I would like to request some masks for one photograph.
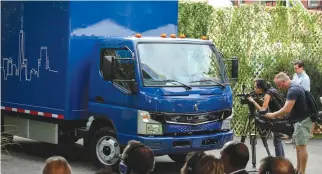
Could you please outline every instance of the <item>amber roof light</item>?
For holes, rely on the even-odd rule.
[[[176,35],[175,34],[171,34],[170,37],[172,38],[176,38]]]
[[[181,35],[178,37],[182,38],[186,38],[187,37],[183,34],[179,34]]]
[[[207,40],[207,37],[206,36],[202,36],[201,39],[203,40]]]
[[[138,34],[135,35],[135,37],[140,38],[142,37],[142,35],[138,33]]]
[[[165,38],[168,36],[164,33],[160,35],[160,37]]]

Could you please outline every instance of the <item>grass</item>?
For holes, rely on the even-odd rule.
[[[14,145],[19,145],[15,140],[14,142],[12,135],[17,131],[16,127],[7,125],[5,125],[4,128],[5,130],[9,130],[7,131],[1,132],[1,153],[5,153],[9,155],[10,157],[10,155],[7,149],[7,146]]]
[[[314,139],[322,139],[322,134],[320,133],[321,134],[316,134],[314,135]]]

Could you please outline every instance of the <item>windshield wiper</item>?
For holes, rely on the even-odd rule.
[[[209,82],[210,81],[215,83],[220,86],[225,87],[225,85],[214,80],[210,79],[203,79],[205,80],[192,81],[188,83],[202,82]]]
[[[191,90],[193,88],[188,85],[183,83],[176,80],[170,79],[166,79],[168,80],[160,80],[160,82],[167,82],[171,83],[175,82],[180,84],[184,86],[187,90]]]

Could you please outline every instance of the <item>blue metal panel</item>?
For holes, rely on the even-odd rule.
[[[84,35],[91,36],[89,35],[102,36],[130,36],[140,32],[144,36],[159,36],[163,33],[170,34],[174,33],[177,34],[178,10],[178,0],[174,0],[172,1],[102,1],[92,2],[94,1],[83,2],[71,1],[71,28],[72,34],[77,36]]]
[[[192,113],[205,112],[215,111],[230,108],[232,108],[232,104],[231,99],[230,88],[214,87],[193,87],[190,91],[186,91],[183,87],[171,87],[161,88],[141,87],[140,103],[142,103],[140,109],[149,111],[158,112],[188,113]],[[194,105],[198,103],[198,111],[194,110]]]
[[[137,117],[138,107],[141,103],[140,104],[136,95],[129,95],[116,88],[111,82],[105,81],[99,72],[100,68],[100,61],[99,63],[100,55],[100,48],[120,48],[126,45],[131,49],[133,49],[132,41],[121,39],[115,39],[113,40],[109,40],[108,44],[105,42],[99,46],[96,47],[91,55],[93,56],[92,63],[90,81],[89,107],[89,111],[93,113],[105,115],[112,119],[117,130],[118,136],[121,134],[128,134],[137,135]],[[96,96],[101,96],[104,100],[104,104],[94,102]],[[125,144],[128,142],[121,138],[119,140],[121,144]]]
[[[1,50],[1,72],[1,105],[5,106],[50,113],[59,114],[64,114],[65,106],[65,87],[66,61],[68,57],[69,32],[68,7],[68,2],[2,2],[1,19],[1,33],[2,37]]]
[[[204,135],[186,136],[182,136],[174,137],[170,136],[162,137],[149,137],[129,135],[119,134],[120,139],[129,140],[137,140],[152,148],[152,151],[153,149],[155,155],[158,156],[169,154],[182,153],[187,153],[193,151],[206,151],[216,149],[221,149],[226,142],[233,140],[233,132],[231,131],[229,132],[225,132],[213,134]],[[176,141],[188,141],[192,144],[182,147],[176,147],[178,148],[173,147],[173,142],[175,142]],[[208,145],[202,145],[202,141],[209,139],[214,139],[218,142],[216,144]]]

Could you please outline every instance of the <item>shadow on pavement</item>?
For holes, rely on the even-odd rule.
[[[86,165],[84,166],[94,172],[93,173],[97,170],[92,164],[89,159],[88,152],[79,144],[66,145],[64,146],[45,143],[33,141],[21,141],[19,140],[18,144],[11,145],[6,147],[6,149],[11,155],[16,157],[18,156],[22,158],[26,158],[28,161],[28,156],[32,156],[38,159],[38,162],[43,164],[46,159],[52,156],[57,155],[65,157],[73,168],[74,165]],[[155,171],[152,173],[159,174],[165,174],[163,173],[172,174],[179,174],[182,166],[175,163],[169,160],[170,161],[164,161],[156,162]],[[2,152],[3,155],[7,152]]]

